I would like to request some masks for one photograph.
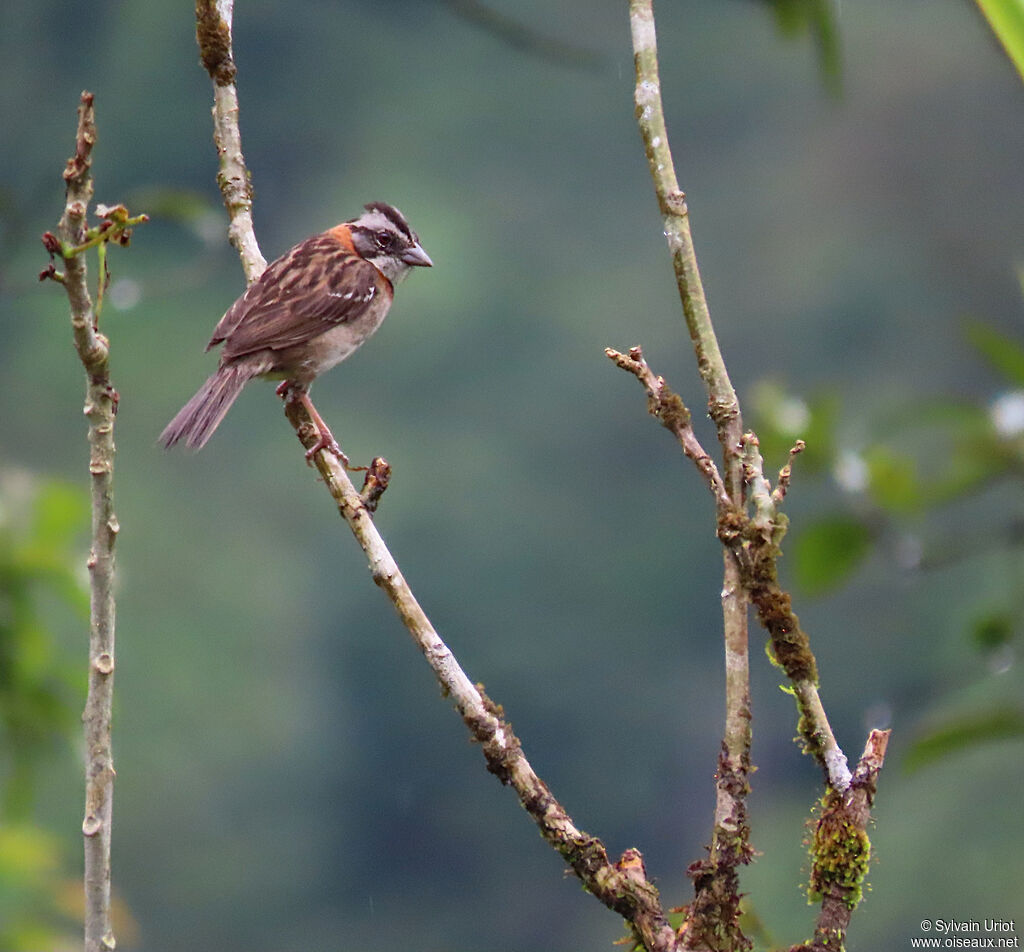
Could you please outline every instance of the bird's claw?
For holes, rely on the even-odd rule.
[[[315,443],[305,453],[306,460],[312,465],[313,457],[322,450],[330,453],[336,457],[344,468],[350,472],[367,472],[367,466],[353,466],[347,456],[341,449],[331,434],[325,434],[321,433]]]

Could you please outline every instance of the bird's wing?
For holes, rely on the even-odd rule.
[[[362,315],[379,295],[393,293],[390,284],[373,265],[349,251],[328,233],[307,239],[273,262],[232,306],[218,324],[208,347],[224,342],[222,361],[267,349],[279,350],[307,342],[338,324],[350,322]]]

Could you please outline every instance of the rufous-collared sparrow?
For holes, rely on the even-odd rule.
[[[284,380],[277,390],[280,396],[302,402],[319,430],[319,439],[307,453],[307,459],[325,448],[347,463],[332,434],[308,398],[311,381],[356,351],[381,325],[391,305],[396,284],[415,266],[432,266],[432,262],[402,214],[390,204],[369,203],[360,217],[302,241],[270,264],[226,312],[215,329],[206,349],[224,343],[218,368],[166,427],[159,438],[166,448],[180,441],[197,450],[206,444],[245,385],[255,377]]]

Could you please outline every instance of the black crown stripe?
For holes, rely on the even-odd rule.
[[[411,229],[403,215],[395,207],[383,202],[368,203],[364,207],[366,211],[375,211],[381,214],[395,226],[397,230],[404,234],[410,241],[414,241]]]

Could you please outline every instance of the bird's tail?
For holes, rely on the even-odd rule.
[[[256,362],[239,362],[222,366],[211,376],[165,428],[158,439],[167,449],[183,439],[187,447],[198,450],[205,445],[232,405],[247,382],[269,369]]]

